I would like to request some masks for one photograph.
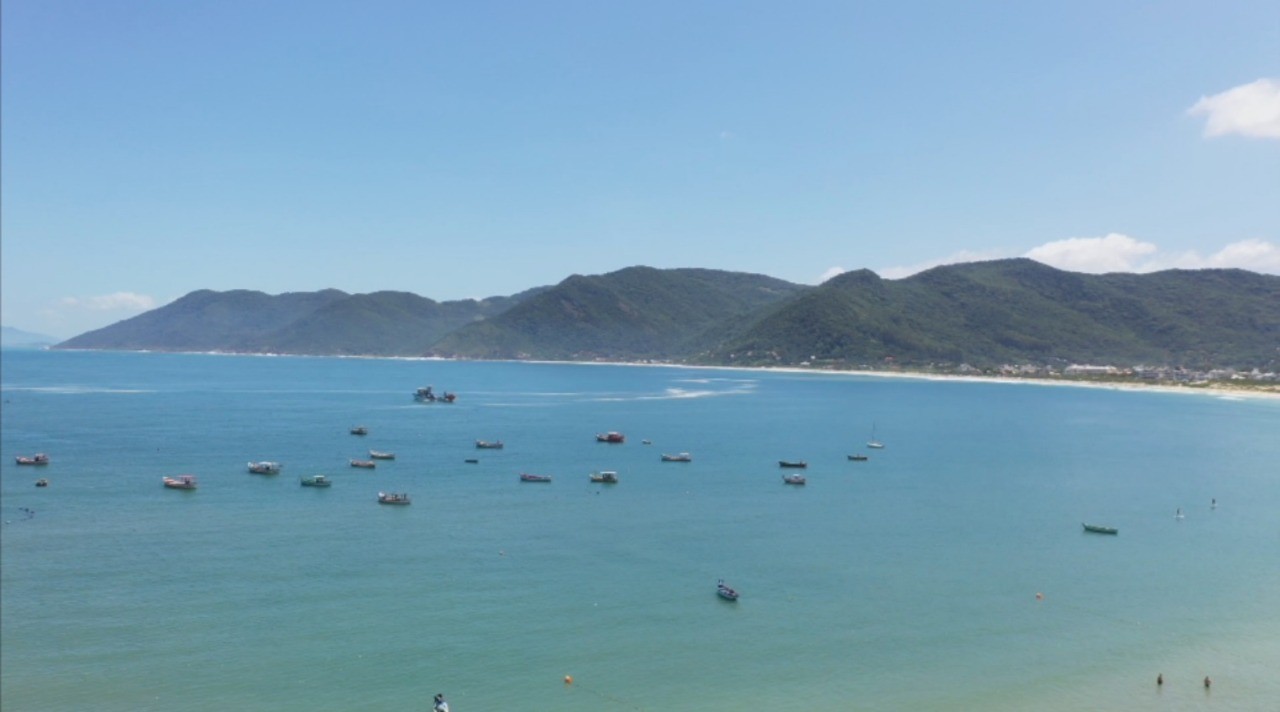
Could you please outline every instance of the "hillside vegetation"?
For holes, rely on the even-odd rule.
[[[560,283],[507,297],[441,303],[405,291],[352,295],[336,290],[273,296],[251,291],[196,291],[168,305],[60,344],[60,348],[395,356],[431,355],[485,359],[658,360],[706,364],[942,367],[1081,363],[1276,370],[1280,351],[1280,277],[1235,270],[1174,270],[1150,274],[1090,275],[1061,271],[1024,258],[938,267],[904,279],[886,280],[867,270],[844,273],[815,288],[760,275],[709,270],[633,267],[598,276],[573,275]]]

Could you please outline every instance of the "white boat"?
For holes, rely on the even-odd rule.
[[[874,422],[871,438],[867,443],[867,447],[873,449],[882,449],[886,446],[876,438],[876,426]]]
[[[692,458],[691,453],[686,452],[675,454],[661,454],[661,461],[666,462],[691,462]]]
[[[618,477],[616,471],[603,471],[596,473],[589,474],[590,481],[596,483],[601,483],[614,484],[618,483]]]
[[[272,475],[280,473],[281,468],[280,463],[271,461],[248,462],[248,472],[255,474]]]
[[[383,460],[394,460],[396,455],[392,452],[379,451],[375,450],[369,450],[369,458],[376,460],[380,459]]]

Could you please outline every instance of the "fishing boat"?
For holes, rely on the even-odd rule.
[[[722,578],[717,581],[717,595],[726,600],[731,601],[737,601],[740,595],[736,590],[726,584]]]
[[[552,477],[549,475],[545,475],[522,473],[519,477],[521,482],[527,482],[548,483],[552,481]]]
[[[281,471],[281,466],[278,462],[266,461],[261,461],[257,462],[248,462],[248,471],[253,474],[272,475],[277,474]]]
[[[479,460],[474,458],[464,459],[464,464],[478,464]]]
[[[873,449],[882,449],[886,446],[876,438],[876,426],[874,422],[871,438],[867,443],[867,447]]]
[[[861,454],[848,454],[848,460],[853,461],[866,461],[869,459],[867,455]]]
[[[807,468],[807,462],[803,461],[796,461],[780,460],[778,465],[782,468],[802,469]]]
[[[593,473],[589,475],[590,481],[596,483],[616,484],[619,480],[616,471],[602,471],[598,473]]]
[[[416,389],[413,396],[415,401],[425,403],[453,403],[456,399],[456,394],[448,392],[447,391],[440,395],[435,394],[432,386],[427,386]]]
[[[791,485],[806,485],[806,479],[804,476],[797,474],[792,474],[790,475],[784,475],[782,478],[784,484]]]
[[[1117,528],[1082,523],[1082,526],[1085,532],[1113,535],[1119,534]]]
[[[300,483],[301,486],[312,487],[330,487],[332,483],[325,475],[315,475],[313,476],[301,478]]]
[[[50,484],[47,479],[42,478],[35,481],[35,487],[46,487]]]
[[[368,434],[367,428],[363,426],[355,426],[349,429],[350,434],[358,436],[364,436]]]
[[[378,502],[382,504],[399,505],[407,505],[411,503],[408,493],[392,493],[378,492]]]
[[[372,469],[376,467],[376,463],[372,460],[364,460],[350,459],[350,467],[369,469]]]
[[[369,453],[370,458],[374,460],[394,460],[396,455],[392,452],[370,450]]]
[[[673,454],[661,454],[661,461],[666,462],[692,462],[692,457],[690,453],[684,452],[683,453]]]
[[[478,449],[503,449],[504,445],[502,441],[486,441],[477,439],[474,446]]]
[[[164,477],[162,480],[163,486],[167,488],[189,490],[193,490],[197,488],[197,481],[194,475],[185,474],[175,477]]]
[[[37,466],[43,466],[49,464],[49,459],[47,455],[43,453],[38,453],[31,456],[16,456],[16,464],[20,465]]]
[[[611,431],[610,432],[597,434],[596,437],[597,442],[601,442],[613,444],[620,444],[625,442],[625,437],[621,432]]]

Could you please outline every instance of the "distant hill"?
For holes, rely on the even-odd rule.
[[[57,348],[94,349],[124,349],[128,350],[262,352],[261,344],[276,332],[319,309],[351,297],[347,293],[333,289],[316,292],[290,293],[273,296],[258,291],[238,290],[219,292],[208,290],[195,291],[169,304],[106,327],[80,335],[59,344]]]
[[[478,358],[597,359],[613,360],[681,358],[708,346],[710,335],[726,325],[808,288],[766,276],[704,269],[660,269],[633,267],[598,276],[575,275],[491,319],[465,327],[439,341],[431,351],[438,355]]]
[[[1237,270],[1174,270],[1150,274],[1090,275],[1061,271],[1024,258],[938,267],[904,279],[886,280],[867,270],[843,273],[815,289],[760,275],[701,269],[630,268],[595,276],[572,275],[560,283],[507,297],[441,302],[401,291],[354,295],[335,290],[272,296],[252,291],[196,291],[168,305],[57,345],[63,348],[398,356],[429,355],[482,359],[662,360],[704,364],[869,366],[991,366],[1007,363],[1062,365],[1067,363],[1280,369],[1280,277]]]
[[[3,325],[0,329],[0,348],[33,348],[52,345],[58,342],[58,338],[42,334],[27,331]]]
[[[813,361],[880,365],[888,358],[899,364],[975,364],[1074,362],[1248,367],[1275,364],[1280,354],[1280,278],[1237,270],[1170,271],[1151,274],[1086,275],[1057,270],[1026,258],[939,267],[901,280],[885,281],[869,271],[846,273],[762,316],[749,330],[704,354],[708,361],[757,364]]]
[[[498,297],[477,301],[473,300],[438,302],[406,292],[378,292],[365,295],[355,295],[326,305],[262,339],[259,350],[276,353],[391,356],[396,355],[423,355],[440,339],[459,328],[501,313],[517,302],[518,298]]]
[[[416,356],[425,354],[428,347],[446,334],[469,323],[497,314],[540,290],[532,290],[513,296],[439,303],[407,292],[389,292],[355,295],[332,289],[315,292],[269,295],[255,291],[238,290],[223,292],[204,290],[193,292],[163,307],[62,342],[56,348],[295,354],[331,355]]]

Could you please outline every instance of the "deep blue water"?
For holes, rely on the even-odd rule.
[[[5,351],[0,361],[3,534],[0,699],[7,710],[424,710],[437,690],[448,694],[456,710],[1277,709],[1280,683],[1280,401],[1194,395],[812,374],[586,365],[23,351]],[[460,394],[456,404],[416,405],[409,394],[427,383]],[[806,487],[783,486],[779,459],[806,459]],[[371,472],[347,467],[372,448],[398,455]],[[196,473],[198,491],[163,490],[162,476]],[[247,460],[282,461],[278,477],[250,475]],[[411,507],[379,506],[378,491],[408,491]],[[51,454],[47,468],[18,467],[13,457],[38,451]],[[321,472],[336,481],[327,491],[300,487],[298,478]],[[735,605],[714,596],[719,576],[744,593]],[[1119,537],[1083,534],[1083,520],[1120,527]],[[618,485],[592,485],[587,475],[602,468],[619,471]],[[596,444],[595,432],[625,431],[624,445]],[[519,472],[551,474],[551,484],[520,484]],[[661,463],[660,453],[691,451],[692,463]],[[502,451],[475,450],[477,439],[505,441]],[[865,449],[873,427],[886,450]]]

